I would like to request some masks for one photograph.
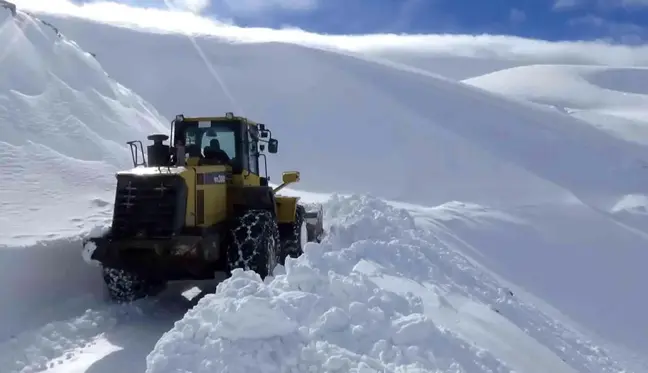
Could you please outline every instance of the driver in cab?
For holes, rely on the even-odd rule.
[[[221,149],[219,139],[211,139],[208,146],[204,147],[203,151],[204,159],[204,164],[227,164],[231,162],[231,159],[225,151]]]

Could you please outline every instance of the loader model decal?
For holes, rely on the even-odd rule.
[[[215,172],[210,172],[202,174],[199,174],[198,179],[198,183],[204,185],[225,184],[229,180],[230,180],[232,176],[230,172],[224,171],[217,171]]]

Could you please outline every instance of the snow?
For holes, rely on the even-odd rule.
[[[2,24],[0,43],[4,46],[0,59],[0,120],[2,127],[0,138],[0,162],[3,166],[3,176],[0,180],[0,202],[3,213],[0,219],[0,244],[30,242],[36,236],[47,234],[49,238],[68,236],[84,226],[84,222],[95,223],[101,221],[87,215],[89,210],[95,216],[97,209],[109,213],[115,171],[131,164],[125,141],[153,132],[167,132],[165,120],[143,99],[107,76],[96,59],[78,47],[75,42],[59,36],[52,28],[20,12],[15,18],[3,8],[0,14]]]
[[[93,23],[83,19],[47,17],[81,45],[96,53],[109,74],[144,96],[168,118],[180,113],[222,113],[232,110],[263,121],[270,126],[281,143],[281,152],[269,162],[269,171],[275,181],[282,170],[297,169],[302,172],[301,189],[325,193],[369,193],[379,197],[417,204],[435,205],[455,200],[511,205],[577,197],[600,208],[608,208],[615,197],[640,192],[648,179],[648,174],[638,171],[648,158],[645,148],[631,146],[569,116],[500,97],[417,70],[411,71],[405,66],[376,62],[373,58],[316,49],[288,43],[239,43],[212,37],[194,38],[195,44],[185,36],[160,34]],[[147,68],[148,74],[122,67],[124,52]],[[168,58],[168,49],[183,56],[183,69],[178,69],[176,59]],[[187,95],[185,90],[168,90],[168,86],[191,86],[196,95]],[[336,149],[335,161],[330,160],[329,149]],[[127,48],[134,42],[139,48]]]
[[[546,372],[619,371],[614,361],[560,325],[543,318],[541,313],[518,300],[487,276],[475,277],[478,271],[455,253],[443,248],[429,232],[419,228],[409,213],[374,198],[358,196],[334,197],[325,206],[332,235],[322,244],[310,243],[300,258],[287,260],[285,272],[263,282],[255,273],[239,271],[219,285],[215,294],[207,295],[160,339],[147,358],[147,373],[225,371],[308,372],[398,372],[415,371]]]
[[[17,343],[18,349],[1,360],[8,371],[26,362],[13,356],[29,341],[47,340],[47,351],[61,351],[68,345],[56,339],[61,335],[76,334],[80,336],[94,313],[83,314],[69,324],[63,321],[72,313],[84,311],[103,294],[97,271],[83,262],[80,253],[81,236],[94,231],[109,220],[115,171],[131,163],[124,141],[155,131],[167,131],[161,116],[139,96],[108,77],[96,60],[72,41],[60,36],[49,26],[19,11],[14,18],[8,10],[0,9],[0,44],[4,45],[0,58],[0,174],[0,271],[4,285],[0,289],[0,343],[10,345]],[[42,333],[30,334],[30,328],[47,328]],[[58,320],[63,324],[48,324]]]
[[[203,371],[554,372],[648,372],[644,288],[647,253],[645,90],[634,82],[645,76],[646,54],[642,48],[552,43],[495,37],[325,36],[294,30],[273,31],[239,28],[205,20],[193,14],[139,9],[107,2],[77,6],[65,1],[19,0],[17,16],[0,8],[0,44],[9,46],[0,57],[0,210],[0,279],[11,286],[0,287],[0,363],[8,372],[199,372]],[[325,204],[327,238],[320,244],[309,243],[303,256],[289,261],[264,282],[253,273],[239,271],[213,289],[179,284],[158,297],[119,307],[105,302],[100,270],[84,261],[83,239],[103,231],[110,218],[115,171],[131,166],[126,141],[167,130],[168,119],[177,114],[210,115],[233,111],[266,123],[280,141],[280,154],[267,157],[273,183],[283,170],[301,170],[301,182],[282,192]]]
[[[94,266],[101,267],[101,263],[99,261],[92,259],[92,256],[97,248],[96,244],[93,242],[88,242],[84,244],[83,249],[81,254],[84,261],[89,264]]]
[[[551,106],[592,123],[597,127],[627,141],[637,142],[648,146],[648,90],[640,84],[648,78],[648,68],[637,67],[615,68],[596,66],[558,65],[530,65],[506,69],[463,80],[465,83],[505,95],[522,98],[534,102]],[[561,89],[554,89],[559,84]]]

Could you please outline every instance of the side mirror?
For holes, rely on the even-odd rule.
[[[300,172],[298,171],[288,171],[283,173],[282,177],[282,181],[284,184],[288,184],[298,182],[300,179]]]
[[[278,140],[272,138],[268,140],[268,152],[273,154],[278,152]]]

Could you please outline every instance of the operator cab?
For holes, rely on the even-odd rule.
[[[237,149],[237,143],[239,147],[244,147],[237,138],[237,129],[241,125],[237,123],[211,122],[184,122],[180,125],[176,124],[176,147],[184,146],[185,152],[184,157],[187,163],[197,163],[197,165],[223,165],[228,164],[235,168],[234,165],[241,166],[240,161],[240,156],[242,149]]]
[[[271,137],[271,132],[262,124],[258,124],[241,117],[236,117],[230,112],[225,117],[187,118],[179,114],[172,123],[171,153],[174,157],[173,165],[179,166],[187,164],[191,166],[212,165],[231,165],[233,174],[241,174],[244,170],[260,176],[259,157],[266,157],[258,151],[264,149],[267,142],[269,153],[277,153],[278,141]]]

